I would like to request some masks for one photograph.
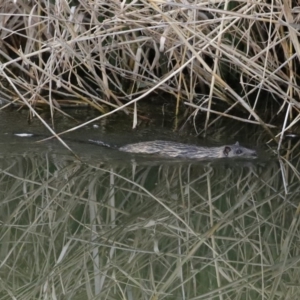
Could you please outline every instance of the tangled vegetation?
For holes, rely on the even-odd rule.
[[[232,165],[188,164],[132,166],[128,163],[100,167],[102,161],[92,159],[90,164],[81,164],[73,159],[51,153],[30,154],[0,158],[0,169],[1,257],[0,261],[1,283],[0,300],[21,299],[73,299],[77,300],[98,299],[149,299],[154,300],[195,299],[230,300],[285,299],[299,299],[299,260],[300,256],[299,239],[300,232],[299,173],[282,172],[287,169],[291,170],[288,163],[267,162],[263,167],[249,163]],[[299,170],[299,158],[294,164]]]
[[[64,106],[90,106],[102,113],[100,118],[120,110],[133,115],[133,126],[136,126],[138,114],[137,103],[151,94],[163,93],[176,100],[176,116],[181,106],[187,112],[186,116],[194,117],[200,112],[204,113],[204,128],[207,129],[219,116],[237,119],[243,122],[258,124],[272,135],[271,129],[277,125],[275,134],[283,133],[296,125],[299,119],[299,80],[297,72],[300,49],[298,41],[298,8],[286,0],[277,2],[223,1],[153,0],[127,1],[112,0],[36,1],[1,1],[1,45],[0,50],[1,72],[1,100],[8,105],[15,104],[28,106],[32,114],[36,114],[36,106],[48,106],[52,113]]]

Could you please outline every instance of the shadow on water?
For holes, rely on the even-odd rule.
[[[164,161],[135,160],[132,156],[123,157],[121,153],[109,162],[87,158],[84,163],[77,161],[70,155],[39,151],[20,154],[2,154],[0,161],[0,186],[1,242],[0,261],[2,278],[0,299],[50,299],[54,295],[64,295],[65,299],[280,299],[287,295],[290,300],[299,298],[299,262],[300,258],[299,237],[299,174],[286,162],[259,160],[221,160],[214,162]],[[284,186],[283,176],[288,189]]]

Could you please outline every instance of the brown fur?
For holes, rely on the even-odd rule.
[[[142,142],[123,146],[119,150],[126,152],[134,153],[149,154],[154,154],[167,157],[180,157],[194,159],[212,158],[237,157],[241,157],[252,158],[257,156],[256,151],[240,146],[238,142],[233,145],[228,145],[220,147],[202,147],[173,142],[163,141],[151,141],[149,142]]]

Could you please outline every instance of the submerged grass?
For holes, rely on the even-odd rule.
[[[1,159],[0,185],[1,243],[0,259],[1,285],[0,298],[4,300],[13,298],[22,299],[103,299],[293,299],[299,299],[299,267],[300,251],[298,246],[299,226],[299,173],[284,161],[281,169],[276,162],[259,165],[249,162],[225,165],[198,164],[143,166],[105,166],[84,164],[47,154],[38,156],[25,155],[9,159]],[[288,186],[282,184],[283,175]]]
[[[1,34],[0,58],[1,64],[0,81],[1,87],[0,94],[2,101],[31,107],[31,115],[37,114],[36,106],[48,106],[52,114],[69,100],[71,106],[81,105],[75,99],[92,106],[105,116],[108,110],[112,112],[121,111],[133,114],[133,128],[137,123],[138,112],[136,103],[151,94],[163,92],[172,96],[177,102],[175,115],[183,105],[192,117],[203,111],[205,131],[211,126],[217,116],[237,117],[243,122],[253,122],[260,125],[273,137],[270,127],[280,124],[275,133],[282,136],[288,130],[297,128],[299,117],[298,57],[300,52],[297,34],[298,22],[298,7],[284,0],[275,4],[266,1],[254,3],[245,1],[216,3],[203,1],[101,1],[14,1],[9,2],[0,0]]]

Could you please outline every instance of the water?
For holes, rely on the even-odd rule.
[[[280,161],[263,155],[257,160],[232,160],[198,161],[163,159],[146,156],[136,156],[71,140],[68,144],[80,159],[77,158],[56,141],[32,143],[35,139],[17,138],[11,134],[28,128],[25,120],[10,113],[5,120],[2,113],[1,125],[4,130],[1,137],[0,164],[0,218],[1,222],[0,265],[2,284],[0,299],[55,299],[195,299],[282,299],[285,295],[290,299],[299,299],[298,277],[299,265],[299,178],[297,157],[290,161]],[[119,145],[154,138],[182,141],[190,141],[196,138],[189,137],[185,140],[169,129],[154,130],[147,128],[132,133],[129,125],[120,124],[114,120],[96,128],[90,127],[70,136],[79,140],[97,137],[106,142]],[[45,133],[37,124],[31,124],[28,131]],[[62,130],[65,125],[57,123]]]

